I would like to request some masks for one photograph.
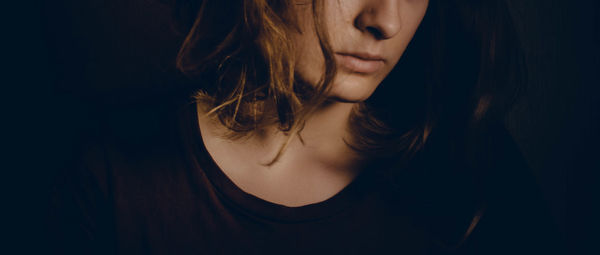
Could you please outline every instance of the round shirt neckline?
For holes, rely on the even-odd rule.
[[[297,207],[290,207],[265,200],[244,191],[240,188],[220,169],[207,150],[204,144],[198,122],[198,116],[195,103],[187,106],[182,116],[184,125],[184,139],[192,150],[190,155],[195,164],[191,164],[198,167],[192,171],[202,171],[214,187],[221,199],[240,210],[250,215],[275,221],[292,222],[296,222],[316,220],[334,216],[360,200],[367,192],[373,176],[368,169],[364,170],[340,191],[331,197],[323,201]]]

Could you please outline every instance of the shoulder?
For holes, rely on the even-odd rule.
[[[422,214],[430,227],[433,235],[445,247],[452,247],[461,244],[455,254],[485,254],[542,253],[555,254],[562,248],[557,231],[545,200],[541,192],[535,175],[512,135],[500,121],[488,125],[474,136],[468,153],[465,145],[461,146],[460,141],[453,144],[454,134],[442,133],[432,134],[432,140],[420,158],[420,166],[416,171],[416,181],[408,184],[423,208]],[[480,216],[468,238],[462,241],[476,215]]]
[[[556,227],[538,183],[537,178],[510,132],[501,124],[490,125],[484,136],[480,150],[485,150],[486,154],[475,154],[489,159],[482,169],[477,169],[479,176],[478,186],[483,198],[483,214],[478,224],[469,238],[463,249],[468,250],[472,253],[490,254],[527,253],[560,254],[563,248]]]
[[[107,251],[102,253],[110,254],[115,245],[117,222],[116,217],[122,217],[124,210],[145,210],[154,199],[181,181],[169,181],[180,177],[184,167],[179,166],[180,158],[177,127],[177,108],[161,106],[146,106],[108,110],[94,117],[100,119],[93,122],[95,127],[87,129],[61,172],[57,174],[53,190],[49,229],[55,235],[51,238],[60,254],[83,254],[87,251]]]
[[[185,149],[182,143],[183,139],[181,129],[182,108],[181,104],[165,104],[161,103],[123,107],[107,110],[98,115],[97,128],[92,131],[87,132],[81,137],[71,161],[67,175],[83,177],[94,180],[103,189],[119,181],[135,182],[147,178],[162,178],[158,175],[174,174],[176,169],[184,169],[180,166]]]

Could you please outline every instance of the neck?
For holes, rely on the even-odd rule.
[[[240,139],[229,139],[222,135],[226,128],[217,121],[213,121],[204,114],[199,114],[199,125],[206,149],[220,169],[239,187],[246,192],[268,201],[289,206],[299,206],[319,202],[331,197],[349,184],[359,173],[362,168],[358,156],[344,141],[348,137],[347,125],[349,117],[355,104],[337,102],[328,104],[320,108],[307,119],[303,128],[299,134],[286,135],[275,126],[258,131],[253,135]],[[274,163],[269,164],[278,153],[286,141],[290,141],[288,146]]]
[[[316,110],[306,121],[304,127],[293,139],[290,145],[290,151],[296,152],[300,152],[309,160],[314,160],[323,164],[337,167],[348,168],[350,163],[354,162],[357,157],[356,153],[349,148],[345,141],[349,140],[348,121],[351,113],[356,104],[352,103],[335,102],[331,102]]]
[[[320,107],[308,117],[302,130],[297,134],[291,134],[291,138],[282,132],[275,126],[271,126],[248,138],[229,142],[238,143],[252,150],[251,157],[258,160],[260,164],[275,167],[298,163],[305,164],[312,164],[333,169],[338,169],[354,170],[358,168],[359,156],[346,143],[349,137],[348,129],[348,121],[352,110],[356,105],[355,103],[330,102]],[[274,164],[269,164],[276,157],[284,143],[289,140],[288,145]],[[224,130],[221,125],[211,125],[213,130]]]

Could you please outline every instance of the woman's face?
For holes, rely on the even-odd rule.
[[[429,0],[324,0],[323,21],[326,27],[338,70],[332,84],[328,97],[339,101],[350,102],[358,102],[367,99],[393,68],[399,60],[418,27],[425,14]],[[293,35],[296,43],[296,74],[303,80],[311,84],[316,84],[323,75],[324,67],[324,59],[314,27],[311,0],[297,0],[296,9],[302,31]]]

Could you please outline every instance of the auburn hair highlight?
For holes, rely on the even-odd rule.
[[[405,162],[421,152],[435,135],[446,137],[436,141],[448,141],[452,153],[468,162],[475,169],[486,169],[488,157],[478,149],[489,146],[484,130],[492,123],[501,121],[514,102],[526,79],[524,60],[506,0],[429,0],[429,6],[420,26],[397,65],[369,99],[356,105],[349,120],[348,128],[352,136],[346,143],[366,158],[389,158]],[[295,76],[295,50],[290,34],[299,30],[292,0],[164,0],[175,5],[174,11],[186,36],[177,58],[177,68],[200,84],[194,99],[206,107],[207,112],[216,118],[230,131],[230,138],[243,137],[270,125],[276,125],[290,137],[273,161],[277,160],[292,136],[300,132],[305,119],[326,100],[325,95],[336,73],[336,66],[323,21],[323,0],[305,0],[306,4],[312,4],[314,26],[325,61],[323,76],[315,87],[304,83]],[[483,209],[477,211],[460,245],[477,225]],[[400,164],[392,164],[390,169],[398,169]]]
[[[352,136],[346,143],[366,157],[378,157],[396,155],[400,152],[409,158],[423,148],[431,134],[439,127],[452,128],[458,132],[480,127],[491,119],[499,119],[510,107],[518,90],[524,82],[524,64],[505,0],[484,1],[479,0],[430,0],[428,10],[419,28],[396,67],[367,101],[357,104],[350,119],[349,130]],[[229,129],[232,138],[250,135],[255,131],[274,124],[287,134],[298,134],[307,116],[326,100],[325,95],[336,73],[336,66],[323,21],[323,0],[307,0],[302,3],[286,0],[169,0],[176,5],[175,11],[182,21],[187,34],[177,57],[177,67],[185,74],[201,82],[195,99],[207,107],[207,111]],[[313,22],[325,61],[324,72],[319,83],[314,86],[304,83],[295,76],[295,50],[290,34],[299,30],[294,4],[312,4]],[[194,9],[198,12],[182,15],[181,9]],[[465,137],[464,133],[456,137]]]

